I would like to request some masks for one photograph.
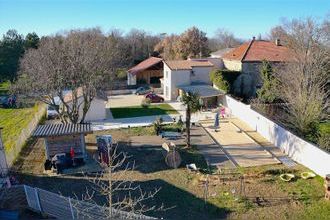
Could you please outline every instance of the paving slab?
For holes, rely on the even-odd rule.
[[[217,142],[223,149],[225,153],[229,154],[230,158],[234,160],[239,166],[244,167],[258,166],[263,165],[281,163],[272,154],[267,151],[257,143],[250,137],[228,120],[220,121],[220,129],[216,132],[213,125],[213,121],[205,121],[200,123],[205,129]]]
[[[236,126],[243,131],[249,136],[256,142],[259,144],[269,152],[280,161],[285,165],[289,167],[293,167],[294,166],[298,164],[295,162],[283,152],[282,153],[281,149],[270,142],[255,130],[253,129],[247,124],[237,118],[231,118],[230,121]]]

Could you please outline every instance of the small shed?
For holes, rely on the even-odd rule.
[[[55,154],[62,153],[70,153],[71,148],[73,148],[75,153],[75,158],[86,158],[87,154],[86,155],[85,135],[92,133],[90,124],[50,124],[46,125],[39,125],[33,133],[33,137],[44,138],[46,157],[47,159],[51,159]]]

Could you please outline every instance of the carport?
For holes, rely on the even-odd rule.
[[[197,84],[199,85],[180,86],[178,87],[180,97],[182,94],[182,92],[186,92],[198,93],[199,95],[204,109],[216,108],[218,105],[220,96],[224,95],[224,93],[217,89],[216,89],[209,85],[203,84]]]

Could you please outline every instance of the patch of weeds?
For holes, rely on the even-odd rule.
[[[297,170],[293,170],[288,168],[270,168],[272,169],[268,169],[261,172],[261,174],[266,175],[279,175],[287,173],[295,173],[296,171]]]
[[[149,127],[133,127],[125,129],[121,129],[126,132],[131,136],[138,136],[151,135],[155,135],[155,132],[153,127],[151,126],[147,126]]]
[[[261,182],[268,183],[274,183],[277,181],[273,178],[264,178],[266,179],[262,179]]]
[[[238,200],[239,203],[241,203],[246,211],[250,209],[254,208],[254,206],[253,202],[248,199],[244,197],[240,197]]]

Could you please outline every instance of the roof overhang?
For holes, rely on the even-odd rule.
[[[178,86],[179,89],[184,91],[185,92],[189,92],[198,93],[201,98],[216,97],[222,95],[226,94],[225,93],[209,85],[204,85],[205,84],[201,85],[196,85],[182,86]]]
[[[33,133],[32,137],[41,137],[58,136],[62,136],[80,134],[88,134],[93,133],[92,129],[90,124],[50,124],[46,125],[39,125]]]

